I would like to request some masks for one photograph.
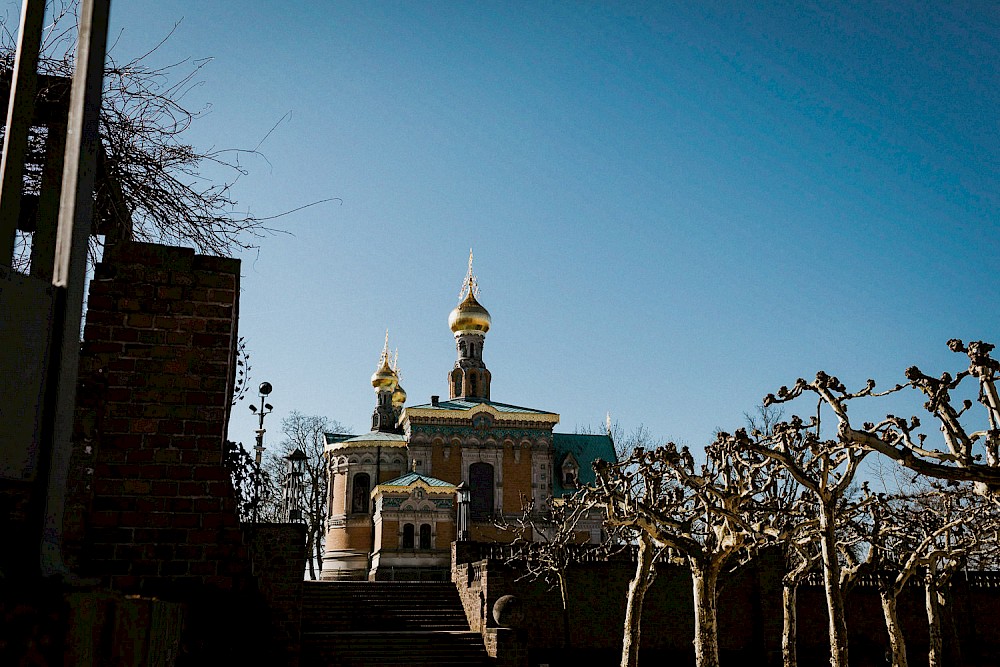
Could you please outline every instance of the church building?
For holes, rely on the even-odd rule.
[[[447,320],[455,341],[457,360],[447,375],[448,399],[432,396],[430,403],[405,407],[406,396],[386,342],[371,381],[376,398],[371,431],[362,435],[327,434],[325,452],[329,465],[328,520],[322,576],[326,579],[397,579],[444,578],[450,566],[451,542],[459,538],[483,542],[510,541],[512,536],[494,526],[498,515],[513,524],[529,501],[542,508],[548,498],[571,494],[580,484],[593,480],[592,462],[596,459],[615,460],[614,446],[609,436],[553,433],[559,414],[492,400],[491,374],[484,361],[484,343],[492,322],[489,312],[477,301],[478,289],[470,252],[469,269],[459,299]],[[586,538],[595,543],[601,540],[601,520],[595,516],[578,525]],[[458,494],[467,497],[466,508],[459,508]],[[467,514],[459,524],[459,509]],[[459,526],[468,528],[460,537]]]

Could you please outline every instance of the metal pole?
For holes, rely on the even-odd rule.
[[[66,569],[62,557],[62,530],[66,481],[70,456],[80,343],[80,326],[82,314],[88,246],[92,222],[97,150],[100,146],[99,125],[110,0],[81,0],[79,36],[67,127],[67,139],[56,243],[56,258],[52,281],[57,289],[56,320],[54,324],[53,359],[56,378],[51,463],[41,549],[41,567],[43,575],[64,573]]]
[[[29,132],[33,115],[37,84],[37,67],[45,5],[45,0],[23,0],[22,11],[7,116],[2,162],[0,166],[0,264],[11,264],[18,220],[20,216],[24,166]]]

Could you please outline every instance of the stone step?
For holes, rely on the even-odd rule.
[[[312,632],[303,633],[302,665],[342,665],[348,667],[372,666],[387,667],[403,666],[458,665],[480,666],[490,663],[478,633],[466,632]]]
[[[304,587],[302,622],[302,664],[306,667],[321,667],[325,665],[400,667],[429,667],[433,665],[478,666],[490,664],[480,635],[470,631],[457,590],[451,582],[308,582]]]

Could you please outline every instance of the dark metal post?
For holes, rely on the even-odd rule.
[[[66,572],[62,557],[62,526],[73,422],[80,342],[80,325],[82,314],[89,235],[92,225],[97,151],[100,147],[99,124],[110,0],[82,0],[79,18],[79,35],[67,126],[67,139],[56,243],[56,255],[52,283],[58,289],[55,313],[52,368],[56,379],[53,418],[48,489],[41,549],[41,568],[44,575],[60,574]]]
[[[45,5],[45,0],[23,0],[21,18],[7,116],[2,162],[0,166],[0,264],[11,264],[18,220],[20,215],[23,184],[23,175],[29,132],[33,115],[37,85],[37,67]],[[101,47],[103,75],[103,43]]]
[[[469,507],[471,494],[468,485],[463,481],[456,487],[457,505],[457,541],[469,541]]]
[[[273,388],[271,384],[265,381],[259,384],[260,408],[250,404],[249,409],[258,416],[259,424],[256,432],[254,496],[253,507],[253,523],[257,523],[259,519],[260,488],[261,478],[262,454],[264,450],[264,435],[266,431],[264,427],[264,417],[273,411],[273,406],[265,402],[265,398],[270,394]]]

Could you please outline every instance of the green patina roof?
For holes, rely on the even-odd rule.
[[[325,433],[326,444],[329,445],[340,443],[363,442],[382,442],[386,441],[401,442],[405,442],[405,435],[401,434],[372,431],[368,433],[360,435],[340,434]]]
[[[423,409],[460,410],[469,410],[481,404],[485,404],[493,408],[502,413],[515,413],[556,414],[547,411],[501,403],[482,399],[452,399],[445,401],[439,401],[437,405],[431,404],[425,404],[410,406],[409,407]]]
[[[357,437],[352,434],[332,433],[324,433],[325,441],[326,444],[329,445],[345,441],[354,437]]]
[[[430,487],[451,487],[455,485],[439,479],[424,475],[414,472],[412,472],[395,479],[382,483],[378,486],[394,486],[401,487],[413,485],[419,481]]]
[[[553,433],[554,462],[553,479],[553,496],[558,497],[571,494],[577,490],[573,488],[563,488],[562,483],[561,466],[567,454],[571,452],[579,465],[578,477],[581,484],[587,484],[595,482],[595,474],[592,467],[593,461],[599,458],[608,461],[616,461],[617,457],[611,437],[603,434],[595,435],[569,434]]]

